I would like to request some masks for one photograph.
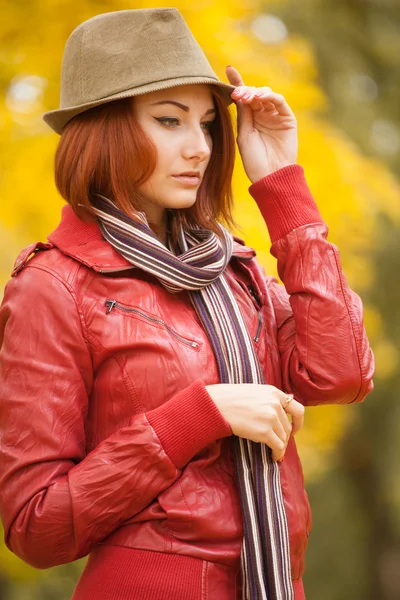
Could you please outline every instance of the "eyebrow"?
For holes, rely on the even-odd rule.
[[[151,104],[154,105],[158,105],[171,104],[176,106],[180,108],[186,112],[189,112],[190,108],[187,106],[175,101],[169,100],[164,100]],[[210,108],[212,109],[207,110],[205,114],[206,115],[217,112],[215,108]]]

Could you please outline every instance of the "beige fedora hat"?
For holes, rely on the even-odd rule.
[[[236,87],[220,81],[212,69],[204,53],[177,8],[152,8],[150,9],[122,10],[100,14],[85,21],[74,29],[66,42],[62,63],[60,99],[60,108],[43,113],[42,118],[56,133],[61,134],[64,127],[74,116],[96,106],[117,99],[186,84],[202,83],[215,84],[221,88],[228,104],[232,102],[230,95]]]

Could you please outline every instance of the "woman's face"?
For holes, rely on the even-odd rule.
[[[134,115],[145,132],[151,139],[155,145],[158,154],[156,169],[148,180],[139,188],[143,201],[143,209],[148,219],[159,225],[163,224],[164,208],[188,208],[195,203],[198,190],[211,156],[212,146],[210,127],[216,116],[216,111],[209,86],[205,84],[190,84],[144,94],[133,98]],[[196,171],[197,176],[183,176],[182,173]]]

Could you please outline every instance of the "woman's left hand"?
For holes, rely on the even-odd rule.
[[[296,163],[298,150],[297,121],[291,109],[283,96],[274,92],[268,87],[257,87],[245,86],[239,73],[233,66],[227,66],[226,72],[229,82],[237,87],[231,95],[237,107],[237,143],[246,173],[252,183],[285,166]]]

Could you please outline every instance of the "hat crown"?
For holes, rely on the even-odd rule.
[[[63,54],[61,73],[60,108],[45,112],[41,117],[56,132],[61,134],[66,124],[75,116],[94,107],[116,100],[167,88],[190,84],[210,84],[218,87],[228,106],[232,101],[231,94],[236,86],[220,81],[177,8],[153,8],[115,11],[97,15],[78,25],[68,37]]]
[[[126,90],[138,88],[148,84],[170,80],[182,77],[206,77],[218,82],[218,78],[212,69],[205,55],[178,10],[174,8],[155,8],[117,11],[97,15],[80,24],[73,30],[66,43],[62,63],[62,73],[60,97],[60,108],[75,106],[99,100]]]

